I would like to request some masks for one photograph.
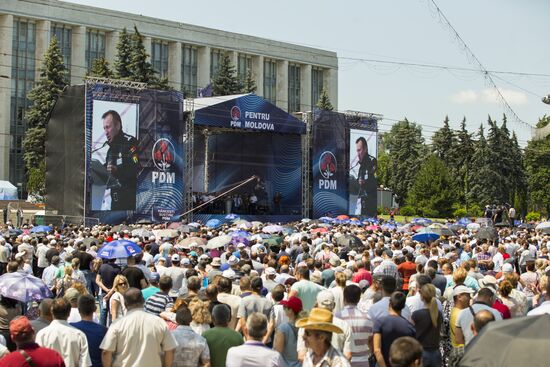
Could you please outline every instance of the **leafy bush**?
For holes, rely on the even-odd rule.
[[[425,217],[430,218],[438,218],[440,214],[438,211],[430,208],[425,208],[420,210],[419,209],[419,213]]]
[[[468,216],[475,217],[480,217],[483,215],[483,211],[479,205],[475,204],[474,204],[470,206],[468,210]]]
[[[399,209],[399,214],[405,216],[412,216],[416,214],[416,210],[414,207],[410,206],[404,206]]]
[[[462,208],[459,208],[453,211],[453,216],[456,218],[461,218],[467,216],[468,213],[467,213],[466,209]]]
[[[528,221],[540,221],[541,215],[539,212],[529,212],[526,216],[525,220],[526,219]]]
[[[383,208],[381,207],[377,207],[377,213],[378,215],[382,215],[383,213]]]

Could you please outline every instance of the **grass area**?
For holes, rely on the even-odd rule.
[[[395,215],[394,217],[396,222],[402,223],[406,223],[410,222],[413,218],[417,218],[420,216],[409,216]],[[448,221],[444,218],[427,218],[435,222],[445,223]],[[384,219],[384,220],[388,220],[390,219],[390,215],[378,215],[378,217]]]

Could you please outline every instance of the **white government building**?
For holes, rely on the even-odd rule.
[[[23,160],[22,141],[25,131],[24,111],[28,106],[27,93],[39,77],[39,67],[52,35],[57,37],[70,77],[71,84],[81,84],[95,57],[104,57],[113,66],[119,34],[124,27],[133,32],[134,23],[145,38],[145,45],[150,55],[153,67],[160,75],[167,78],[173,88],[193,92],[208,85],[217,71],[221,54],[227,51],[242,80],[250,69],[258,87],[256,93],[289,112],[308,111],[316,104],[323,88],[327,89],[332,104],[337,108],[338,84],[338,60],[335,52],[318,49],[256,37],[127,13],[80,5],[54,0],[0,0],[0,180],[7,180],[18,186],[21,191],[25,191],[25,172]]]

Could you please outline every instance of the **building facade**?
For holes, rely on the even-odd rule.
[[[338,62],[336,53],[277,41],[127,13],[73,4],[55,0],[1,0],[0,8],[0,180],[8,180],[25,192],[25,175],[22,142],[26,130],[25,121],[25,111],[29,105],[26,95],[39,77],[38,69],[52,36],[57,38],[68,71],[71,84],[81,84],[96,58],[103,57],[113,66],[119,34],[125,28],[132,32],[135,24],[145,39],[145,46],[150,56],[153,67],[162,77],[166,77],[173,88],[194,95],[198,89],[208,85],[218,69],[221,56],[228,53],[240,79],[244,80],[249,70],[256,81],[257,93],[288,112],[309,111],[317,102],[321,91],[326,88],[333,106],[337,109],[338,83]]]

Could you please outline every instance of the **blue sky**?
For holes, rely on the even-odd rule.
[[[433,64],[478,69],[454,35],[439,17],[431,0],[397,0],[301,1],[293,0],[263,1],[254,0],[230,1],[212,0],[208,1],[94,0],[72,0],[71,2],[144,15],[336,51],[339,57],[339,110],[352,110],[379,113],[388,118],[380,124],[382,131],[387,131],[396,120],[405,117],[422,125],[426,139],[441,125],[445,115],[449,115],[452,127],[457,128],[464,115],[471,131],[476,130],[488,115],[499,120],[506,110],[480,72],[440,70],[361,61],[351,59],[373,59],[399,62]],[[532,125],[544,114],[550,114],[550,106],[541,103],[541,96],[550,94],[550,0],[472,0],[452,1],[434,0],[461,37],[487,70],[549,75],[545,77],[507,74],[491,74],[501,92],[520,119]],[[521,146],[530,139],[530,128],[516,121],[508,114],[508,127],[517,133]]]

